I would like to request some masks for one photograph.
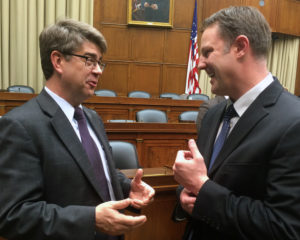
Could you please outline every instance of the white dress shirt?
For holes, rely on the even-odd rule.
[[[59,96],[50,90],[49,88],[45,87],[46,92],[50,95],[59,106],[66,116],[73,128],[80,141],[81,141],[81,138],[79,130],[78,124],[74,117],[75,108],[69,103],[64,99]],[[89,132],[97,147],[99,151],[99,153],[101,157],[102,163],[107,181],[110,194],[111,200],[115,200],[115,196],[113,191],[110,177],[106,158],[105,153],[103,149],[99,140],[91,127],[89,123],[89,121],[87,121],[88,128]],[[78,107],[82,108],[82,104]]]
[[[233,103],[234,108],[237,113],[238,116],[236,117],[231,118],[230,122],[230,126],[229,135],[232,130],[236,124],[237,122],[249,107],[260,94],[273,82],[273,78],[271,73],[269,73],[264,79],[252,88],[249,90],[237,100]],[[216,140],[222,128],[223,122],[221,122],[216,138]],[[231,101],[227,100],[230,105]]]

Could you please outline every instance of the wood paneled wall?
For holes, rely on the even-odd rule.
[[[94,26],[102,32],[107,40],[108,44],[108,50],[103,59],[108,63],[97,88],[105,88],[115,90],[119,96],[127,96],[128,92],[135,90],[141,90],[149,92],[153,97],[157,97],[160,93],[167,92],[172,92],[180,94],[184,93],[185,87],[187,65],[190,34],[192,22],[194,6],[194,0],[174,0],[174,15],[173,28],[155,27],[131,26],[127,25],[127,0],[94,0]],[[202,0],[198,0],[198,9],[201,9]],[[201,11],[198,11],[198,22],[200,22],[201,17]]]
[[[142,90],[151,93],[153,97],[157,97],[160,93],[167,92],[172,92],[180,94],[184,93],[185,87],[189,42],[194,6],[194,0],[174,0],[174,15],[173,28],[155,27],[131,26],[127,25],[127,4],[128,0],[94,0],[94,26],[102,32],[107,40],[108,44],[108,50],[103,59],[108,63],[97,88],[105,88],[115,90],[119,96],[127,96],[128,92],[135,90]],[[270,24],[272,31],[287,34],[300,36],[300,1],[296,0],[264,0],[265,4],[263,7],[259,6],[259,0],[197,0],[198,8],[198,23],[200,28],[201,21],[215,12],[223,8],[233,5],[250,5],[258,8],[264,15]],[[299,74],[300,63],[299,62],[296,86],[296,90],[300,83]]]
[[[264,0],[265,4],[264,6],[259,6],[259,0],[253,1],[255,0],[203,0],[202,19],[208,17],[213,13],[223,8],[231,6],[242,5],[253,6],[259,9],[263,14],[270,25],[272,32],[274,32],[297,36],[300,36],[300,0]],[[300,48],[299,50],[298,61],[296,78],[295,87],[295,95],[300,96]]]
[[[264,6],[259,5],[260,0],[203,0],[203,6],[202,13],[203,19],[210,16],[213,13],[223,8],[231,6],[238,6],[240,5],[253,6],[259,9],[263,14],[269,23],[272,29],[272,32],[276,32],[291,35],[300,36],[300,14],[299,16],[300,8],[300,0],[264,0]]]

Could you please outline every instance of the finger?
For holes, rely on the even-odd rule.
[[[133,199],[132,202],[131,206],[132,205],[137,206],[141,206],[145,203],[141,200],[137,199]]]
[[[127,199],[116,201],[111,201],[112,207],[114,209],[123,209],[129,206],[132,202],[132,200],[128,198]]]
[[[142,185],[144,186],[145,190],[145,192],[149,195],[146,197],[150,199],[153,198],[155,194],[155,190],[149,185],[146,183],[142,181]]]
[[[185,205],[186,204],[194,204],[196,200],[196,197],[188,197],[184,198]]]
[[[150,200],[153,199],[153,198],[155,194],[155,190],[151,187],[149,185],[150,189],[149,198]]]
[[[194,208],[194,205],[188,205],[189,212],[191,215]]]
[[[147,219],[145,215],[134,216],[122,214],[120,212],[119,223],[121,223],[123,225],[131,227],[136,227],[141,225],[146,222]]]
[[[200,152],[199,151],[194,139],[190,139],[188,143],[190,151],[191,151],[193,158],[200,159],[198,158],[202,158],[202,156]]]
[[[173,172],[176,172],[176,166],[178,163],[183,161],[184,159],[184,152],[183,150],[179,150],[177,153],[175,161],[172,168]]]
[[[141,180],[143,175],[143,170],[142,169],[138,169],[135,176],[133,180],[134,181],[138,184],[141,184]]]
[[[144,224],[145,223],[147,219],[145,215],[137,216],[133,217],[135,216],[126,215],[119,213],[118,220],[118,222],[114,225],[115,229],[107,234],[114,235],[120,235],[125,233]]]
[[[184,159],[184,150],[179,150],[177,153],[175,162],[178,161],[180,161]]]
[[[142,201],[140,200],[134,200],[132,204],[130,205],[133,207],[137,209],[141,209],[143,207],[147,205]]]
[[[184,154],[184,158],[187,160],[193,159],[193,156],[191,152],[189,151],[185,151]]]

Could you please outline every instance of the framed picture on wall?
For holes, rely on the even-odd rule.
[[[151,26],[168,27],[173,27],[173,18],[174,0],[128,0],[128,24],[137,25]]]

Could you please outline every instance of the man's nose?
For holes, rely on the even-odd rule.
[[[100,75],[103,73],[103,72],[100,67],[99,64],[95,64],[97,65],[93,68],[93,73]]]
[[[197,66],[198,69],[200,70],[205,69],[206,66],[203,56],[200,56],[198,65]]]

